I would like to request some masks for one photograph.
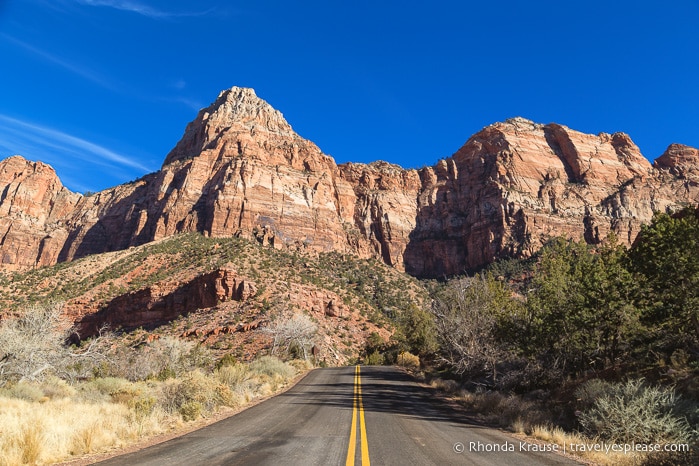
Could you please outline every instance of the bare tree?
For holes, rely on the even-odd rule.
[[[94,362],[100,361],[103,357],[99,349],[101,338],[96,338],[79,348],[70,348],[66,342],[73,332],[71,323],[63,313],[62,303],[50,303],[43,305],[33,305],[21,314],[7,317],[0,322],[0,386],[10,380],[41,380],[46,374],[53,373],[64,378],[84,376]]]
[[[440,358],[458,374],[485,372],[490,372],[494,382],[497,376],[497,364],[503,353],[501,345],[495,334],[497,316],[504,301],[505,294],[499,284],[488,277],[478,276],[453,281],[434,299],[431,310],[435,318],[435,325],[440,345]]]
[[[314,337],[317,331],[317,326],[310,317],[304,314],[298,313],[291,317],[277,320],[267,327],[262,330],[272,335],[273,339],[272,353],[274,354],[278,348],[282,347],[288,353],[293,345],[297,345],[302,350],[304,359],[308,359],[308,351],[312,345]]]

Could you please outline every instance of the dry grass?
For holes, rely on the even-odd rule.
[[[408,369],[418,370],[420,367],[420,361],[419,357],[408,352],[401,352],[398,356],[397,360],[397,364]]]
[[[62,383],[38,385],[18,384],[0,391],[0,465],[48,464],[124,446],[182,426],[188,421],[212,414],[223,406],[238,407],[258,397],[272,394],[284,386],[298,373],[298,369],[280,361],[267,358],[249,366],[240,365],[226,366],[212,373],[194,371],[180,378],[159,381],[155,380],[132,382],[118,378],[105,378],[81,383],[73,387]],[[295,363],[298,368],[307,368],[307,364]]]
[[[94,404],[64,398],[46,401],[41,403],[2,397],[0,401],[0,464],[5,465],[47,463],[55,462],[68,457],[101,450],[108,447],[121,445],[130,439],[136,439],[142,433],[148,434],[162,431],[161,425],[154,419],[145,426],[134,422],[127,406],[116,403],[105,402]]]
[[[542,403],[527,400],[515,395],[507,395],[497,392],[472,392],[460,390],[456,382],[448,380],[435,379],[430,382],[433,387],[456,396],[457,400],[467,408],[480,414],[486,422],[505,428],[522,437],[535,440],[558,445],[567,452],[575,455],[592,464],[603,466],[637,466],[656,463],[650,462],[651,458],[642,453],[634,453],[590,451],[579,451],[575,453],[570,453],[570,444],[605,445],[605,440],[598,438],[592,438],[576,432],[568,432],[558,427],[553,426],[552,415]],[[662,464],[676,464],[671,461]]]
[[[566,445],[566,451],[569,451],[571,444],[577,445],[586,444],[590,445],[595,444],[603,445],[605,443],[601,439],[595,438],[592,439],[577,433],[566,432],[558,427],[551,427],[543,425],[536,425],[528,433],[529,437],[549,443],[555,444],[562,447]],[[641,454],[626,454],[622,452],[578,451],[575,455],[594,464],[602,466],[632,466],[641,464],[646,457]]]

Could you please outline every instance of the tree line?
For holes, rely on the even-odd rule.
[[[525,391],[559,384],[562,380],[604,375],[610,377],[635,374],[659,380],[670,375],[676,378],[681,374],[691,379],[699,368],[699,210],[685,209],[673,215],[659,212],[641,231],[634,245],[628,249],[617,243],[613,234],[601,245],[591,246],[581,241],[559,238],[551,239],[532,260],[496,264],[477,275],[460,277],[432,286],[432,301],[424,308],[413,307],[403,314],[395,340],[396,344],[449,371],[454,375],[492,387]]]

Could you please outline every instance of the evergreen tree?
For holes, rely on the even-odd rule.
[[[660,213],[655,215],[651,224],[643,227],[637,240],[630,252],[630,262],[632,269],[644,276],[644,290],[642,296],[644,303],[643,323],[647,326],[654,349],[663,351],[669,356],[673,350],[682,348],[699,351],[699,212],[692,209],[685,209],[675,215]]]
[[[613,242],[595,251],[584,243],[559,238],[553,240],[544,248],[528,294],[523,347],[529,355],[535,356],[551,369],[563,373],[577,373],[590,369],[602,369],[617,362],[624,352],[629,350],[628,342],[634,339],[638,330],[638,312],[634,304],[635,279],[624,265],[624,251]]]

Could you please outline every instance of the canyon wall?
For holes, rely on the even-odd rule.
[[[98,253],[123,249],[182,232],[195,231],[217,237],[236,235],[255,239],[269,247],[323,252],[332,250],[374,258],[419,277],[439,277],[476,269],[502,257],[526,257],[536,251],[549,237],[563,235],[598,244],[613,230],[622,241],[630,245],[643,223],[649,222],[654,212],[699,203],[699,151],[674,143],[652,166],[625,133],[589,135],[555,124],[541,125],[519,118],[488,126],[470,138],[453,156],[420,170],[408,170],[383,162],[338,165],[314,144],[296,134],[280,113],[248,89],[235,87],[223,92],[187,126],[184,136],[166,157],[161,169],[138,180],[88,196],[69,192],[62,184],[51,167],[16,156],[0,161],[0,267],[6,271],[23,270]]]

